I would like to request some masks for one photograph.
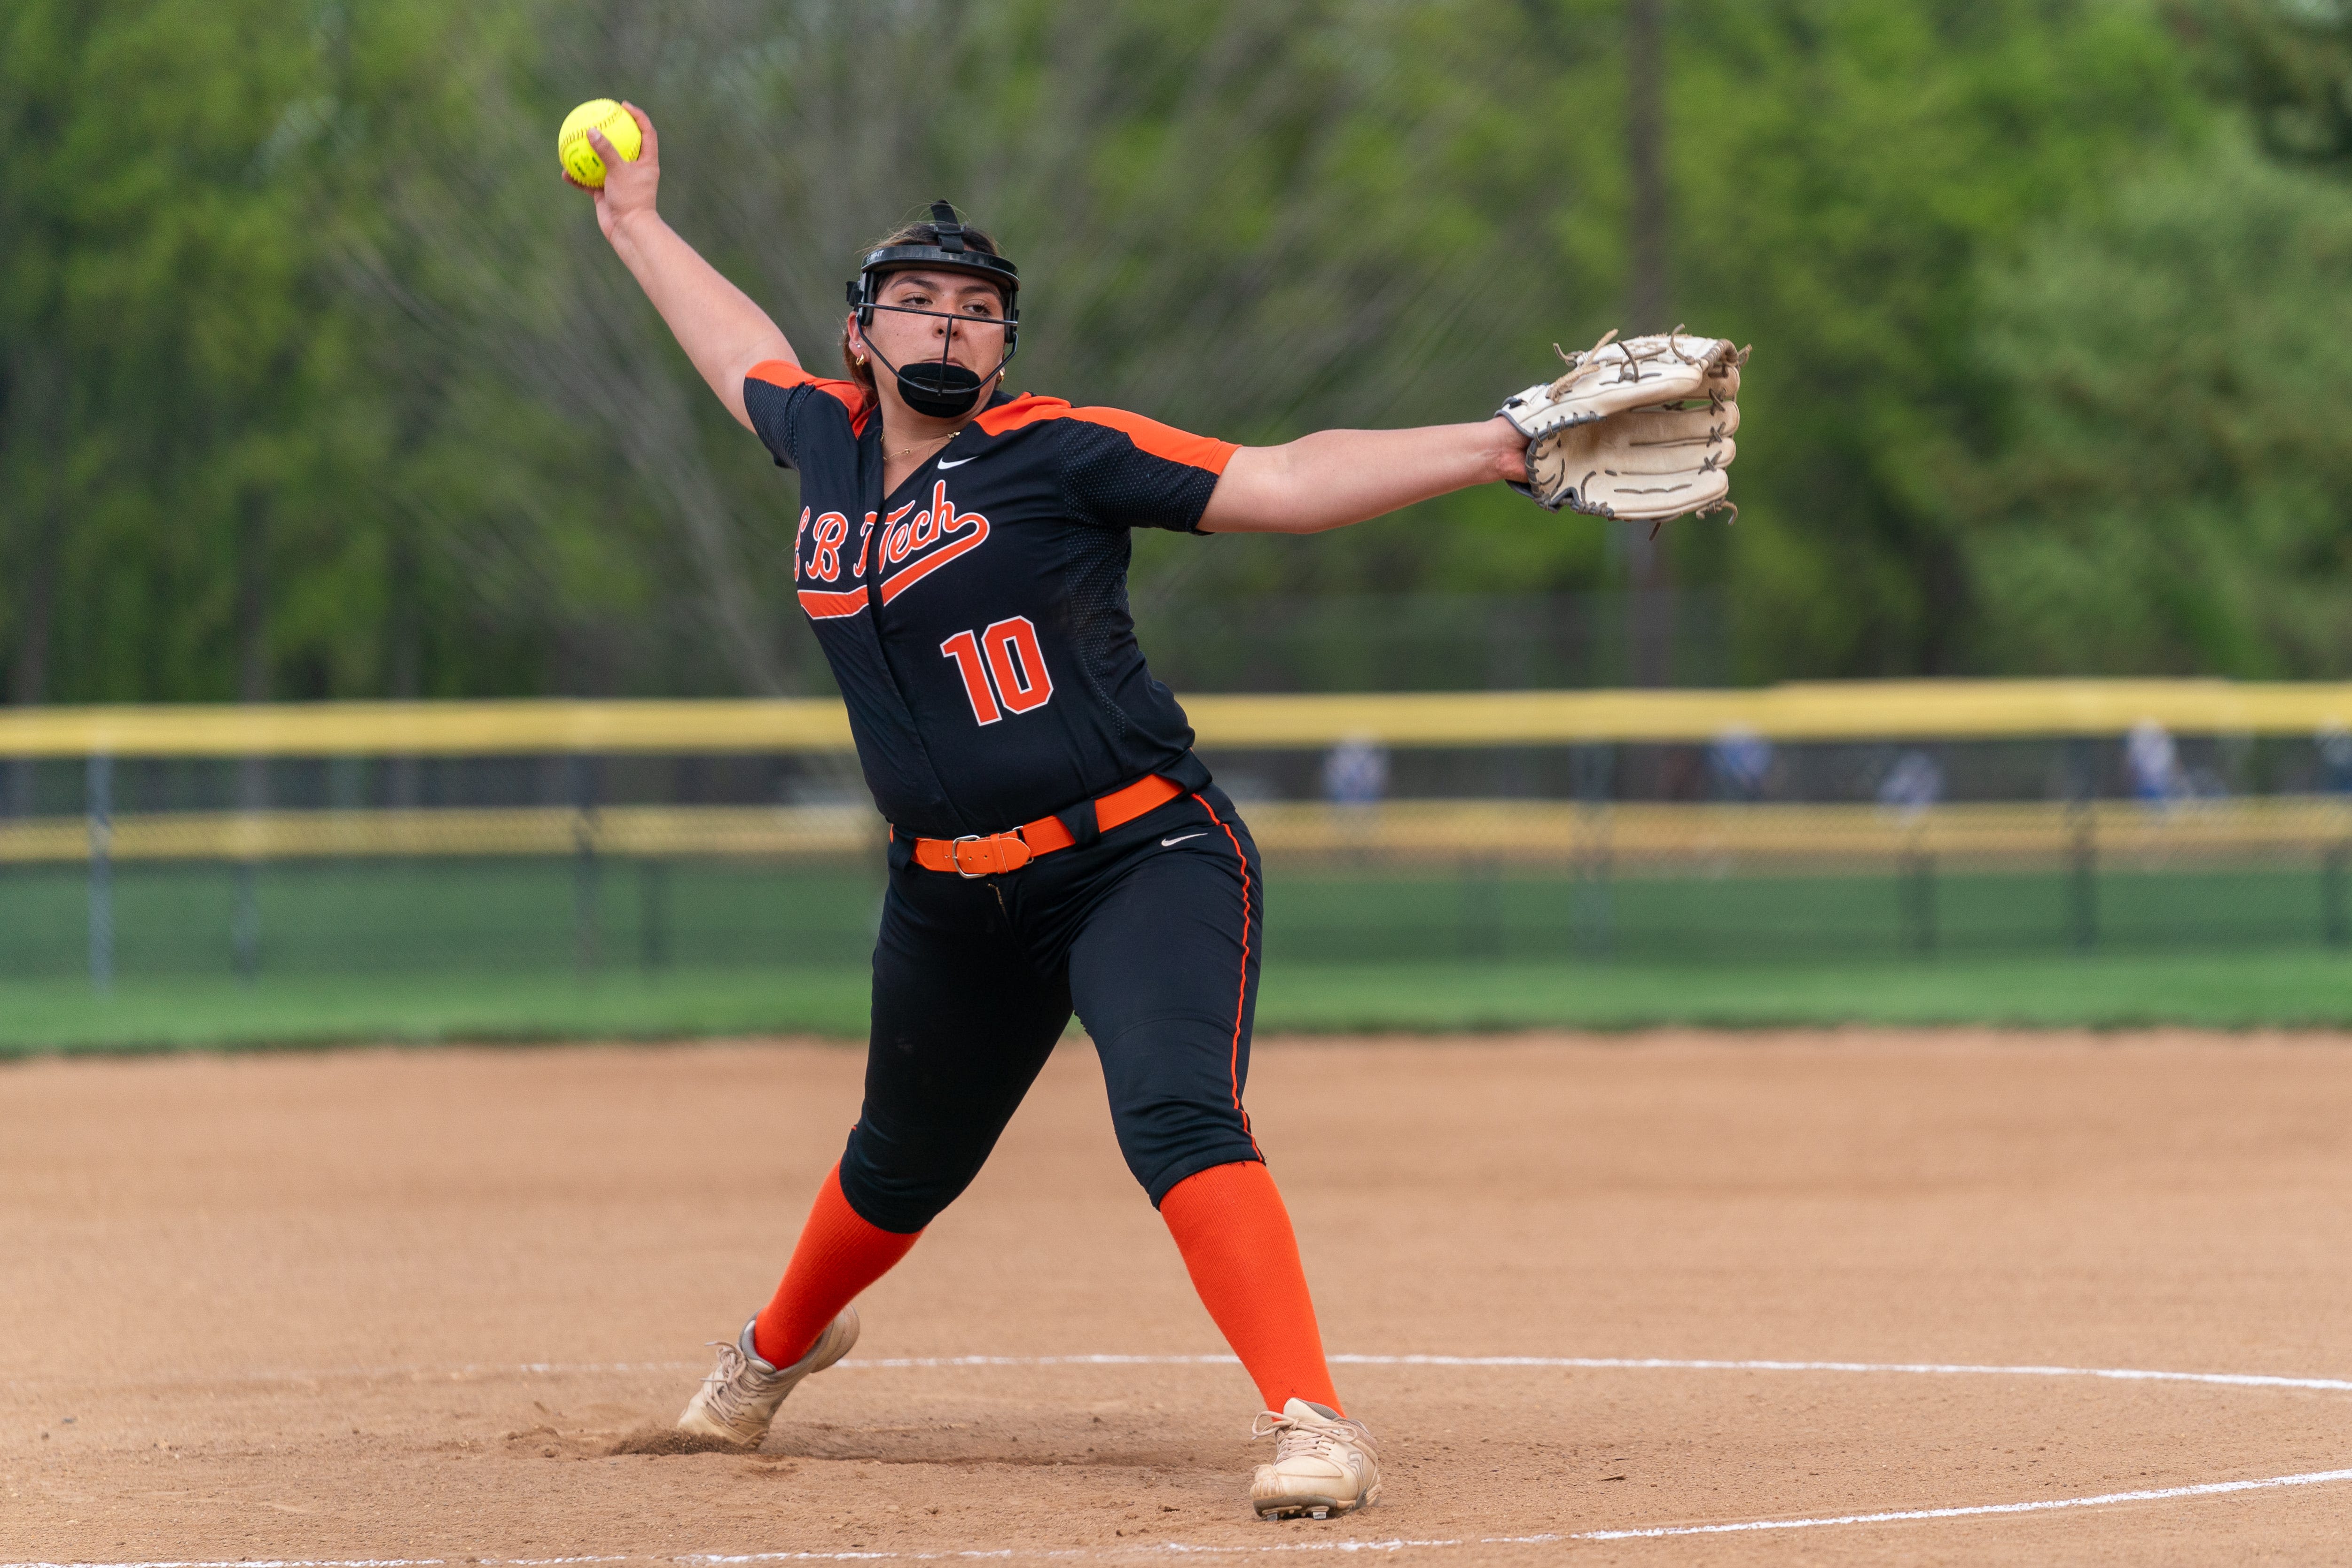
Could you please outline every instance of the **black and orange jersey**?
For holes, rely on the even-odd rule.
[[[1193,531],[1234,447],[1118,411],[1003,392],[890,495],[883,495],[882,425],[864,388],[772,361],[751,370],[743,389],[751,423],[779,464],[800,471],[803,504],[794,538],[794,585],[844,695],[866,779],[882,813],[902,832],[938,837],[999,831],[1091,800],[1146,774],[1164,771],[1198,789],[1209,776],[1190,752],[1193,734],[1174,695],[1150,674],[1135,636],[1125,585],[1134,526]]]

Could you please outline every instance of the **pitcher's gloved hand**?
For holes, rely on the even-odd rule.
[[[1584,353],[1561,353],[1569,367],[1564,375],[1507,399],[1498,413],[1528,438],[1528,483],[1513,485],[1548,507],[1662,523],[1675,517],[1728,507],[1727,468],[1736,455],[1740,369],[1749,351],[1723,340],[1669,334],[1616,342],[1613,331]]]

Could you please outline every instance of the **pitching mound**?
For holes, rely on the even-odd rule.
[[[1854,1033],[1267,1042],[1248,1087],[1255,1124],[1296,1219],[1343,1396],[1381,1439],[1387,1489],[1378,1507],[1329,1522],[1258,1523],[1245,1507],[1255,1396],[1193,1297],[1171,1242],[1118,1161],[1090,1051],[1060,1051],[975,1187],[865,1300],[857,1353],[798,1389],[759,1452],[685,1437],[669,1427],[721,1339],[767,1296],[858,1104],[860,1056],[808,1044],[35,1061],[0,1071],[0,1568],[35,1562],[907,1562],[958,1552],[1083,1562],[1360,1548],[1428,1562],[2328,1561],[2352,1531],[2352,1293],[2342,1287],[2352,1244],[2352,1051],[2332,1039]]]

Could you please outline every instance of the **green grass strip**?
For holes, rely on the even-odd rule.
[[[1439,1031],[1562,1027],[1617,1030],[1674,1025],[1754,1028],[1867,1024],[2117,1028],[2145,1026],[2352,1028],[2352,956],[2314,948],[2227,955],[2140,954],[1811,964],[1446,962],[1366,966],[1276,962],[1265,977],[1257,1021],[1261,1031]],[[568,974],[267,977],[251,986],[214,978],[131,978],[102,998],[79,980],[0,981],[0,1054],[383,1043],[677,1038],[786,1032],[863,1039],[869,982],[863,967],[687,970],[581,980]]]
[[[2171,1024],[2231,1029],[2263,1027],[2352,1027],[2352,956],[2322,948],[2282,953],[2101,955],[1822,964],[1391,965],[1376,967],[1292,967],[1269,972],[1261,992],[1260,1028],[1320,1031],[1483,1030],[1556,1026],[1612,1030],[1677,1024],[1747,1028],[1868,1024],[2120,1028]]]

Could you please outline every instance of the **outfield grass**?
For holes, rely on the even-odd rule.
[[[120,981],[107,997],[95,996],[87,981],[0,981],[0,1053],[50,1050],[152,1049],[371,1041],[410,1042],[703,1036],[784,1031],[864,1037],[870,980],[864,967],[829,967],[780,970],[673,971],[650,978],[630,974],[584,982],[565,974],[288,977],[246,985],[222,977],[146,977]]]
[[[1855,1023],[2120,1027],[2159,1024],[2352,1028],[2352,957],[2324,949],[2221,956],[2109,956],[1798,964],[1521,963],[1273,964],[1265,977],[1258,1016],[1261,1031],[1440,1030],[1560,1027],[1621,1030],[1667,1024],[1759,1027]],[[249,986],[211,977],[127,980],[101,998],[82,981],[0,981],[0,1053],[385,1042],[676,1037],[798,1031],[860,1040],[865,1032],[868,977],[862,967],[674,971],[652,977],[625,975],[589,981],[543,975],[273,979]]]
[[[2308,868],[1957,873],[1924,885],[1889,875],[1628,877],[1595,883],[1465,865],[1277,868],[1267,895],[1262,1029],[1321,1030],[1887,1023],[2298,1025],[2352,1027],[2352,968],[2340,893]],[[790,1031],[862,1038],[880,891],[877,868],[487,861],[274,864],[246,883],[228,866],[124,866],[113,888],[116,985],[100,998],[87,981],[89,893],[79,868],[31,868],[0,876],[0,1052],[381,1040],[641,1038]]]
[[[1499,1029],[1551,1026],[1619,1030],[1680,1023],[1738,1028],[1864,1023],[2114,1028],[2172,1023],[2232,1029],[2270,1026],[2352,1028],[2352,956],[2316,949],[2227,955],[2102,955],[1853,963],[1487,965],[1346,967],[1293,966],[1270,969],[1262,988],[1260,1028],[1312,1030]]]
[[[2062,870],[1948,872],[1930,882],[1886,874],[1654,875],[1591,882],[1470,863],[1271,867],[1265,889],[1265,951],[1279,964],[1470,963],[1546,967],[1565,959],[1819,966],[1918,956],[2063,955],[2075,947],[2197,953],[2312,947],[2352,936],[2341,896],[2315,868],[2104,870],[2080,880]],[[118,868],[111,894],[116,971],[127,978],[228,977],[242,962],[257,969],[262,985],[378,975],[497,977],[680,969],[761,971],[861,965],[871,950],[883,899],[879,869],[870,864],[782,867],[755,862],[486,861],[279,862],[242,883],[231,866],[137,863]],[[88,966],[89,890],[80,867],[37,867],[0,874],[0,982],[72,978]]]

